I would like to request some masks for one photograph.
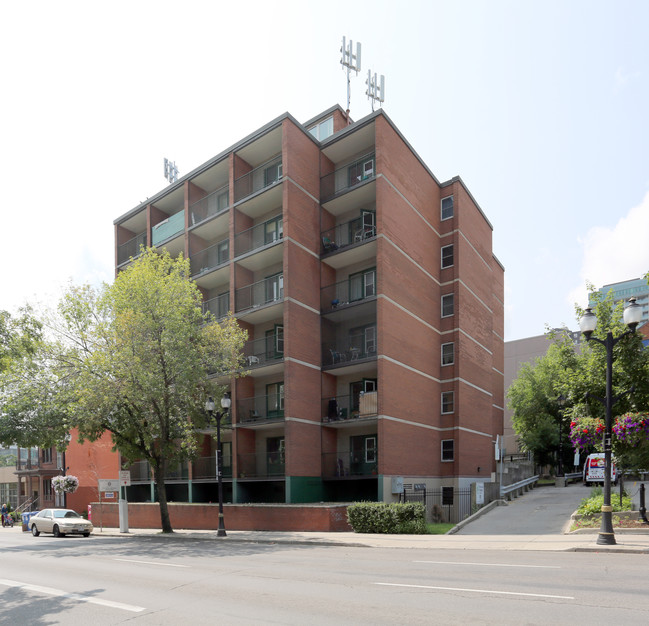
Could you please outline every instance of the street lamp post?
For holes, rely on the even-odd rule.
[[[611,491],[612,441],[612,406],[622,396],[613,396],[612,381],[613,348],[624,337],[635,332],[636,327],[642,318],[642,311],[640,306],[636,303],[635,298],[631,298],[628,305],[624,310],[623,319],[630,329],[615,339],[609,330],[605,339],[601,340],[592,336],[597,324],[597,319],[591,308],[587,308],[580,320],[580,329],[588,341],[594,341],[604,346],[606,350],[606,394],[604,399],[599,398],[605,404],[605,428],[604,443],[605,465],[604,488],[604,501],[601,509],[602,513],[601,525],[597,543],[601,545],[615,545],[616,543],[612,522]]]
[[[205,404],[205,408],[210,417],[210,422],[216,416],[217,436],[217,463],[216,463],[218,487],[218,497],[219,505],[217,537],[223,537],[227,536],[225,530],[223,508],[222,471],[222,456],[220,428],[221,420],[229,411],[231,404],[231,400],[229,392],[225,392],[221,400],[222,411],[214,413],[215,405],[214,399],[210,396]]]
[[[562,393],[557,400],[559,407],[559,433],[558,456],[557,477],[563,477],[564,475],[562,462],[563,452],[562,432],[563,418],[563,411],[566,400],[565,396]]]

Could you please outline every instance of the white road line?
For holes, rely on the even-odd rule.
[[[140,612],[146,610],[145,607],[138,606],[121,603],[81,594],[67,592],[53,588],[4,579],[0,579],[0,585],[16,588],[23,590],[46,595],[60,597],[117,609],[133,612]]]
[[[439,561],[417,560],[413,563],[427,563],[432,564],[455,565],[477,566],[498,567],[508,567],[531,568],[554,569],[561,569],[561,566],[534,565],[518,564],[483,563],[473,562],[455,562]]]
[[[122,559],[116,558],[112,560],[133,563],[153,565],[162,566],[184,568],[191,567],[186,565],[168,563],[158,562],[153,562],[138,560],[126,559]]]
[[[527,593],[489,590],[464,588],[418,585],[406,584],[388,583],[375,582],[375,585],[399,587],[447,591],[467,592],[489,594],[505,595],[531,597],[544,598],[548,598],[574,600],[574,597],[557,595]]]

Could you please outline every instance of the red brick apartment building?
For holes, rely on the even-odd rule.
[[[250,375],[230,381],[233,415],[224,436],[223,453],[225,501],[234,503],[396,500],[403,484],[464,487],[475,481],[490,480],[495,469],[493,442],[503,427],[503,268],[492,252],[492,226],[459,177],[440,184],[382,109],[353,123],[337,105],[303,125],[286,112],[115,221],[117,272],[139,253],[141,243],[190,257],[192,277],[204,295],[204,306],[220,319],[231,310],[250,337],[244,348]],[[168,499],[178,502],[216,502],[215,443],[209,432],[204,437],[200,459],[169,471]],[[132,465],[128,501],[155,501],[152,478],[146,462]]]

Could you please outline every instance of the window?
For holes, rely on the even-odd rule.
[[[279,273],[266,279],[266,301],[267,303],[279,300],[283,298],[283,274]]]
[[[453,266],[454,262],[454,248],[453,244],[441,247],[441,268],[447,268]]]
[[[277,182],[282,178],[282,164],[280,161],[279,163],[275,163],[268,167],[264,171],[264,186],[267,186]]]
[[[264,228],[264,243],[266,244],[274,242],[282,238],[283,236],[283,218],[280,216],[265,223]]]
[[[225,239],[217,244],[217,261],[218,265],[227,262],[229,259],[229,240]]]
[[[374,356],[376,352],[376,325],[368,325],[368,326],[352,328],[349,333],[349,339],[351,356],[351,360],[356,360],[359,358],[365,358],[369,356]]]
[[[52,461],[52,448],[42,449],[42,462],[45,463],[51,463]]]
[[[267,462],[267,470],[269,475],[280,475],[284,473],[285,455],[285,441],[284,437],[270,437],[266,440]]]
[[[376,268],[372,268],[367,270],[349,275],[349,300],[350,302],[359,300],[376,295]]]
[[[454,213],[454,209],[453,196],[449,196],[445,198],[442,198],[441,203],[441,219],[445,220],[453,217]]]
[[[351,411],[358,411],[360,404],[360,394],[361,392],[365,393],[375,391],[377,391],[377,379],[364,379],[361,381],[350,383],[350,389]]]
[[[441,317],[448,317],[454,315],[454,293],[442,295],[441,302]]]
[[[442,366],[454,364],[454,343],[446,343],[441,346],[441,361]]]
[[[274,329],[266,331],[265,338],[266,336],[266,355],[267,359],[274,359],[283,358],[284,352],[283,325],[275,325]]]
[[[366,437],[365,440],[365,463],[376,463],[376,437]]]
[[[46,500],[47,499],[51,498],[52,494],[52,486],[51,479],[43,479],[43,496]]]
[[[447,391],[441,393],[441,410],[442,414],[449,414],[454,412],[454,391]]]
[[[268,417],[279,417],[283,416],[284,406],[284,383],[282,382],[266,385],[266,395],[267,413]]]
[[[311,135],[320,141],[321,141],[332,135],[334,131],[333,122],[333,116],[332,116],[319,123],[308,129]]]
[[[374,176],[374,156],[368,159],[362,159],[356,162],[349,167],[349,185],[350,187],[360,183]]]
[[[454,439],[441,440],[441,460],[445,462],[454,461]]]
[[[354,243],[376,236],[375,211],[361,210],[361,217],[351,221],[349,224],[349,242]]]

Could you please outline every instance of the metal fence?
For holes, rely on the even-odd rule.
[[[425,508],[427,522],[434,523],[446,522],[451,523],[458,523],[472,514],[471,499],[471,488],[458,489],[451,487],[443,487],[438,489],[426,490],[405,489],[400,496],[400,501],[411,502],[422,502]]]

